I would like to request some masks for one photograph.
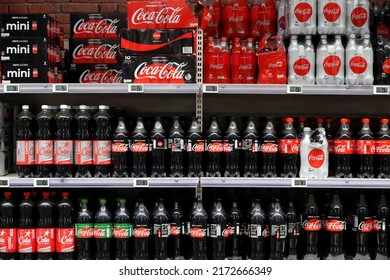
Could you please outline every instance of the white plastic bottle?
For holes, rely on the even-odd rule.
[[[346,31],[346,0],[318,0],[318,34],[344,34]]]
[[[288,34],[293,35],[315,35],[317,31],[317,0],[289,0],[288,10],[286,11],[287,17]]]
[[[315,69],[315,56],[314,47],[312,43],[310,35],[305,35],[305,42],[298,42],[298,35],[292,35],[288,51],[289,71],[288,82],[289,84],[304,85],[311,85],[315,84],[315,75],[314,77]]]
[[[356,39],[355,34],[349,35],[349,39],[346,50],[346,85],[372,85],[374,80],[373,75],[373,52],[370,40],[370,35],[366,34],[362,39]]]
[[[370,5],[369,0],[347,0],[347,35],[354,34],[358,36],[362,36],[366,34],[370,34],[369,26],[370,18],[369,20],[370,14]]]

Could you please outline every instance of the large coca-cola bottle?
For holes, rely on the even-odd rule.
[[[4,192],[4,199],[0,203],[0,260],[11,260],[15,258],[15,253],[17,250],[17,234],[15,212],[15,205],[11,197],[11,192]]]
[[[352,230],[356,235],[356,248],[354,256],[354,259],[361,260],[370,260],[369,251],[369,236],[372,231],[373,223],[371,214],[367,204],[363,193],[361,193],[357,204],[357,208],[354,217],[354,224]]]
[[[99,105],[99,110],[94,116],[95,126],[95,130],[93,144],[93,163],[95,167],[95,177],[110,177],[111,157],[112,140],[111,121],[111,117],[107,111],[109,110],[109,107],[104,105]]]
[[[35,138],[33,130],[34,121],[35,117],[29,110],[29,105],[23,105],[22,108],[23,111],[18,115],[16,125],[16,159],[17,173],[18,177],[34,177],[35,157]]]
[[[168,143],[166,133],[162,125],[161,118],[156,116],[154,126],[151,132],[151,144],[152,164],[151,177],[166,177],[165,163],[167,147]]]
[[[91,241],[94,236],[94,228],[93,217],[91,212],[88,208],[88,199],[82,198],[80,201],[80,207],[76,219],[75,230],[77,249],[77,259],[82,260],[90,260],[92,252],[91,253],[92,247]]]
[[[296,132],[293,126],[293,118],[284,118],[283,121],[283,129],[278,143],[279,145],[279,152],[281,155],[282,167],[281,176],[291,178],[297,176],[297,160],[299,152],[299,140]]]
[[[244,177],[258,177],[258,159],[259,141],[259,137],[258,132],[256,128],[255,123],[253,118],[249,118],[247,127],[244,132],[243,137],[242,144],[242,148],[244,160],[244,171],[243,173]]]
[[[157,207],[153,213],[153,225],[154,247],[155,250],[154,255],[154,259],[159,260],[164,260],[168,259],[168,241],[170,229],[170,218],[169,214],[164,205],[163,199],[160,199],[158,203]]]
[[[224,2],[223,9],[223,35],[231,39],[237,37],[241,39],[246,39],[249,35],[249,6],[247,0],[229,0]]]
[[[276,34],[277,17],[277,13],[275,3],[273,0],[254,0],[250,8],[250,36],[258,40],[262,38],[266,34],[272,35]]]
[[[74,177],[79,177],[83,178],[87,177],[91,177],[91,168],[93,161],[93,146],[91,132],[91,116],[87,109],[87,105],[79,105],[80,110],[75,116],[76,123],[77,129],[75,137],[74,146],[74,161],[76,172]]]
[[[276,131],[274,127],[273,119],[268,118],[266,125],[264,129],[261,134],[261,142],[260,151],[262,154],[262,165],[260,173],[261,177],[277,177],[276,162],[278,150],[278,141]]]
[[[240,177],[240,149],[241,147],[240,134],[234,117],[230,117],[229,125],[225,133],[224,142],[224,150],[226,157],[226,166],[224,174],[225,177]]]
[[[209,13],[210,13],[211,19],[207,27],[204,31],[204,36],[212,36],[216,38],[217,38],[221,37],[222,33],[222,5],[221,0],[208,0],[203,2],[206,7],[208,7]]]
[[[149,143],[148,139],[147,132],[144,126],[143,119],[138,116],[136,126],[132,133],[131,147],[132,157],[132,166],[133,168],[132,173],[132,177],[147,177],[147,157],[149,150]]]
[[[145,260],[149,259],[149,240],[151,233],[151,226],[150,215],[142,199],[137,204],[133,216],[133,224],[134,232],[133,230],[134,244],[134,260]]]
[[[223,208],[221,199],[217,199],[216,203],[214,203],[213,207],[210,212],[209,217],[209,229],[211,242],[211,246],[210,250],[212,250],[211,259],[216,260],[224,260],[226,255],[226,238],[228,237],[227,224],[227,214]]]
[[[305,208],[302,214],[301,222],[302,226],[303,239],[303,251],[304,259],[314,260],[319,258],[319,248],[318,242],[319,232],[322,226],[321,223],[319,209],[315,201],[313,193],[308,195],[305,204]]]
[[[127,177],[129,176],[128,172],[128,168],[127,163],[128,165],[129,147],[129,134],[127,130],[125,125],[124,118],[120,117],[118,120],[118,125],[114,133],[114,136],[112,144],[112,164],[113,168],[112,173],[113,177]]]
[[[191,260],[207,260],[207,244],[206,240],[207,236],[206,237],[208,218],[207,213],[203,206],[202,200],[198,199],[195,204],[191,214],[190,221],[190,226],[189,233],[191,240],[192,245],[191,248]]]
[[[37,206],[38,210],[38,222],[36,231],[37,249],[38,254],[37,259],[40,260],[49,260],[54,258],[53,254],[55,251],[55,230],[53,222],[53,209],[55,205],[49,197],[51,193],[47,192],[42,193],[43,198],[39,202]]]
[[[359,163],[358,174],[357,174],[359,178],[374,178],[374,166],[375,144],[375,140],[369,124],[370,120],[366,118],[362,120],[362,127],[358,134],[358,140],[356,140],[356,152],[359,157]]]
[[[186,148],[188,156],[188,177],[198,177],[203,176],[203,157],[205,150],[205,139],[204,141],[202,130],[195,116],[192,119],[191,126],[187,133],[187,139]]]
[[[352,169],[351,164],[352,164],[351,160],[354,153],[355,145],[349,125],[349,119],[343,118],[340,121],[340,127],[336,135],[335,142],[334,151],[336,158],[336,169],[335,173],[336,177],[341,178],[348,178],[352,177]]]
[[[73,215],[73,208],[69,196],[69,192],[62,192],[62,199],[58,202],[57,206],[58,212],[58,224],[56,230],[56,251],[58,255],[59,260],[72,260],[75,249],[75,231]]]
[[[376,213],[373,224],[373,229],[376,234],[376,246],[375,251],[376,255],[375,259],[380,260],[384,260],[388,258],[388,228],[390,220],[390,210],[387,202],[385,193],[382,192],[379,203],[378,204]]]
[[[206,134],[207,148],[207,171],[206,175],[212,177],[221,177],[221,160],[224,149],[222,141],[222,133],[218,125],[218,121],[217,117],[212,117],[210,126]]]
[[[273,211],[269,217],[270,227],[270,260],[283,260],[285,252],[285,246],[287,234],[287,218],[282,209],[278,198],[275,202]]]
[[[386,179],[390,178],[390,132],[388,122],[389,124],[389,119],[381,119],[380,122],[380,128],[378,132],[377,133],[377,139],[375,144],[378,163],[378,178],[386,178]]]
[[[129,260],[130,239],[132,234],[132,226],[131,222],[130,213],[126,206],[126,199],[121,198],[118,202],[118,206],[114,216],[113,235],[116,245],[115,255],[117,260]]]
[[[175,201],[173,209],[170,215],[171,219],[170,228],[170,235],[168,243],[169,247],[169,255],[171,259],[184,259],[183,244],[182,246],[183,241],[183,237],[185,233],[185,229],[184,216],[183,212],[179,205],[178,201]]]
[[[183,164],[185,147],[184,142],[184,132],[180,125],[180,121],[179,117],[175,116],[174,118],[172,127],[169,133],[168,145],[170,153],[170,177],[184,177]]]
[[[20,218],[19,222],[19,226],[17,234],[18,246],[18,252],[21,260],[32,260],[36,258],[36,239],[35,235],[36,231],[35,228],[34,213],[35,215],[34,208],[34,203],[31,199],[31,192],[24,192],[23,194],[24,198],[21,201],[19,205]]]
[[[70,112],[67,105],[60,105],[60,112],[55,116],[56,126],[56,130],[54,144],[54,162],[56,169],[55,177],[72,177],[73,153],[73,138],[71,134],[71,125],[73,120],[73,116]]]
[[[53,175],[52,170],[54,150],[53,145],[54,147],[52,130],[53,124],[53,116],[50,110],[48,105],[42,105],[41,107],[42,111],[37,115],[37,121],[38,129],[36,137],[35,144],[36,156],[35,154],[36,171],[35,175],[40,178],[45,177],[52,177]]]
[[[94,237],[96,241],[96,260],[111,260],[111,240],[113,236],[112,227],[112,216],[110,212],[107,207],[107,200],[102,198],[103,199],[99,199],[99,208],[95,215],[94,232]]]
[[[244,224],[243,217],[239,208],[237,201],[233,201],[228,217],[228,229],[227,246],[227,255],[229,259],[237,260],[242,259],[244,252],[243,248],[244,244],[243,245]]]
[[[342,205],[337,191],[333,196],[328,213],[326,217],[325,227],[327,232],[329,245],[328,252],[324,255],[328,254],[326,259],[335,260],[345,259],[344,248],[344,234],[346,230],[346,222]]]
[[[298,255],[298,250],[297,252],[298,244],[298,239],[300,232],[300,225],[297,213],[296,213],[293,202],[291,201],[290,201],[286,215],[287,221],[287,232],[286,253],[286,259],[291,260],[296,260]]]
[[[333,120],[331,118],[327,118],[325,119],[325,123],[326,137],[328,142],[329,160],[329,176],[334,176],[335,172],[336,164],[336,159],[334,151],[335,143],[335,133],[333,124]]]
[[[260,200],[256,199],[252,206],[252,208],[248,216],[248,224],[247,233],[250,240],[249,245],[249,259],[254,260],[260,260],[264,259],[264,246],[265,240],[268,236],[268,230],[266,226],[266,217],[265,213],[262,209],[260,204]]]

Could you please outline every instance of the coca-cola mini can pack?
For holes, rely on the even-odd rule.
[[[71,83],[122,83],[122,71],[119,65],[111,64],[98,64],[94,65],[84,64],[73,64],[69,70],[68,77],[68,82]]]
[[[71,31],[71,38],[77,39],[84,38],[119,38],[119,33],[122,28],[126,28],[126,13],[71,13],[70,17]]]
[[[190,55],[184,56],[157,56],[153,57],[143,56],[132,56],[124,60],[123,65],[123,74],[124,82],[133,83],[196,83],[196,61],[195,56]]]
[[[57,81],[58,68],[52,64],[46,61],[40,62],[1,62],[1,75],[3,83],[56,83]]]
[[[70,39],[70,49],[71,63],[74,64],[120,64],[122,59],[119,53],[119,39]]]
[[[194,29],[186,29],[152,30],[123,29],[121,32],[121,42],[120,44],[121,52],[126,55],[159,54],[193,54],[194,50]]]

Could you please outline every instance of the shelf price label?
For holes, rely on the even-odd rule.
[[[18,84],[5,84],[4,87],[4,93],[19,93],[20,91],[20,85]]]
[[[33,187],[37,187],[40,188],[44,187],[45,188],[50,186],[49,181],[49,179],[37,178],[35,178],[34,181]]]
[[[144,85],[142,84],[129,84],[128,87],[128,92],[131,93],[144,93]]]
[[[139,179],[134,179],[133,183],[133,187],[136,188],[148,188],[149,186],[149,179],[143,178],[137,178]]]
[[[218,85],[212,85],[204,84],[203,87],[203,93],[218,93],[219,91]]]
[[[292,182],[291,186],[294,187],[299,188],[303,188],[307,187],[307,179],[303,178],[292,178]]]
[[[302,94],[303,92],[303,86],[301,85],[287,85],[287,93],[290,94]]]
[[[53,84],[53,87],[52,92],[55,93],[68,93],[69,91],[68,84]]]
[[[380,85],[382,86],[373,86],[373,94],[378,95],[389,95],[390,91],[389,90],[389,86],[384,86]]]
[[[0,188],[8,188],[9,186],[9,179],[0,179]]]

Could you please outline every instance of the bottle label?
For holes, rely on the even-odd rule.
[[[110,223],[106,223],[102,224],[98,223],[95,223],[94,226],[94,237],[97,238],[103,239],[112,238],[113,234],[112,229],[112,224]]]
[[[308,161],[309,165],[313,168],[319,168],[324,164],[325,158],[325,154],[323,150],[319,149],[313,149],[309,152],[308,157]]]
[[[146,227],[137,227],[139,228],[135,228],[133,232],[133,236],[136,238],[149,238],[149,237],[151,233],[151,229]]]
[[[355,145],[355,141],[353,140],[346,140],[336,139],[335,141],[334,152],[335,154],[346,155],[350,155],[354,154]]]
[[[376,140],[375,146],[376,152],[376,154],[383,155],[390,155],[390,140]]]
[[[346,221],[342,221],[337,219],[328,219],[325,223],[325,227],[326,231],[333,232],[343,232],[345,229],[346,231]]]
[[[220,153],[225,152],[224,148],[224,144],[221,141],[217,140],[212,140],[211,142],[207,144],[207,151],[210,153]]]
[[[152,150],[166,150],[167,148],[167,139],[153,139],[152,142]]]
[[[123,142],[115,142],[115,140],[112,144],[112,153],[127,153],[129,149],[128,146],[128,144]]]
[[[357,228],[358,230],[359,231],[363,233],[370,233],[373,229],[373,222],[370,218],[369,220],[366,220],[362,221],[359,223]]]
[[[57,228],[56,231],[56,252],[61,253],[75,252],[75,232],[74,228]]]
[[[16,155],[16,164],[19,165],[34,165],[35,163],[35,141],[31,140],[26,140],[24,141],[17,141],[16,146],[17,144]]]
[[[283,239],[287,237],[287,225],[271,225],[271,236],[275,236],[278,239]]]
[[[55,251],[55,229],[53,228],[37,228],[36,231],[37,248],[37,252],[46,253],[50,253]]]
[[[169,237],[170,224],[154,224],[153,227],[153,234],[159,238],[165,238]]]
[[[248,227],[248,234],[250,238],[268,237],[269,233],[268,232],[269,229],[266,227],[261,226],[263,225],[257,224],[249,224]]]
[[[126,238],[130,238],[132,235],[132,225],[129,223],[115,223],[114,226],[114,232],[113,234],[114,238],[119,238],[123,239]]]
[[[90,238],[94,237],[94,225],[91,223],[76,223],[75,226],[75,230],[76,238]]]
[[[375,154],[376,147],[375,146],[375,140],[358,140],[356,141],[357,145],[356,153],[360,155],[371,155]]]
[[[355,27],[363,27],[366,23],[368,19],[369,15],[369,12],[363,7],[357,7],[351,12],[350,17],[351,21]]]
[[[294,222],[295,223],[288,223],[288,234],[291,235],[295,236],[299,236],[299,232],[298,227],[299,229],[299,224]]]
[[[34,229],[18,229],[17,233],[18,247],[18,252],[21,253],[35,253],[36,251],[36,230]]]
[[[219,224],[211,224],[209,225],[210,237],[213,238],[217,238],[221,236],[222,236],[222,234],[221,225]]]
[[[276,143],[269,142],[267,143],[263,143],[261,146],[260,151],[263,153],[277,153],[278,151],[278,144]]]
[[[294,8],[294,14],[298,21],[299,22],[304,23],[308,22],[311,17],[313,13],[313,9],[310,3],[304,2],[302,3],[298,3]]]
[[[300,142],[299,139],[280,139],[278,145],[279,143],[279,150],[281,154],[298,154],[299,152],[299,146]]]
[[[187,145],[187,149],[186,147],[187,152],[190,152],[201,153],[205,151],[205,142],[202,140],[197,140],[197,142],[193,144],[191,140],[188,140]]]
[[[71,140],[55,140],[54,143],[54,164],[59,165],[66,165],[73,164],[73,141]]]
[[[93,164],[96,165],[110,165],[111,163],[111,141],[107,140],[94,140],[93,143]]]
[[[315,219],[310,219],[303,221],[302,226],[305,231],[320,231],[322,226],[321,220],[319,219],[313,218]]]
[[[333,139],[328,139],[328,150],[330,154],[333,154],[334,153],[335,145],[335,140]]]
[[[138,142],[134,142],[131,146],[131,151],[134,153],[147,153],[149,150],[148,144],[144,142],[140,141],[136,141]]]
[[[91,160],[93,159],[92,142],[91,140],[76,140],[75,143],[75,149],[74,153],[75,153],[74,157],[76,166],[77,165],[91,165],[93,161]]]
[[[172,152],[182,152],[184,149],[184,139],[180,138],[175,138],[173,139],[169,139],[168,142],[169,147],[170,145],[171,151]]]
[[[372,229],[374,231],[384,231],[385,233],[386,229],[386,221],[384,220],[375,220],[377,219],[373,220],[373,224]]]
[[[12,253],[16,252],[17,248],[17,229],[15,228],[0,228],[0,252],[3,253]]]
[[[193,238],[199,239],[206,238],[206,234],[207,230],[206,228],[203,228],[191,226],[190,233],[190,237]]]
[[[239,139],[233,139],[235,140],[229,142],[229,140],[224,140],[223,145],[223,150],[225,153],[229,153],[235,151],[236,151],[241,148],[242,144],[242,141],[237,140]]]
[[[41,165],[46,165],[53,164],[53,140],[36,140],[35,143],[36,155],[35,160],[36,158],[36,164]]]
[[[180,226],[177,226],[173,224],[171,224],[170,227],[170,235],[173,236],[180,236],[182,234],[182,230]]]
[[[326,20],[326,21],[331,22],[335,22],[340,18],[341,12],[342,11],[340,5],[336,2],[328,2],[330,3],[325,4],[323,8],[323,13]]]
[[[251,151],[253,153],[257,153],[259,151],[259,147],[258,140],[250,139],[244,139],[242,142],[242,150],[247,151]]]

